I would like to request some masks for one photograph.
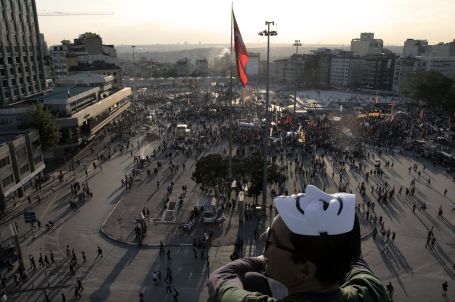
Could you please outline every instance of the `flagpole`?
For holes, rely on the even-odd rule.
[[[228,152],[228,176],[230,181],[232,181],[232,109],[233,89],[232,68],[232,64],[233,42],[233,2],[231,2],[231,26],[230,47],[230,81],[229,104],[229,132],[228,145],[229,143]]]

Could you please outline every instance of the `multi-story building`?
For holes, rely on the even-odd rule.
[[[393,90],[397,92],[401,92],[406,82],[413,73],[418,70],[435,71],[440,73],[448,77],[455,79],[455,57],[431,57],[421,56],[413,58],[410,57],[397,59],[395,66],[394,78],[393,85]]]
[[[307,88],[317,88],[319,87],[320,79],[320,62],[318,57],[314,55],[306,54],[302,56],[304,56],[303,79],[303,85]]]
[[[5,209],[8,203],[18,197],[23,197],[24,191],[27,187],[32,185],[33,180],[45,167],[43,159],[39,135],[38,130],[23,130],[4,132],[0,135],[0,209]]]
[[[106,76],[113,76],[113,80],[112,84],[114,89],[121,89],[123,86],[123,80],[122,69],[118,65],[106,63],[101,61],[97,61],[91,64],[84,64],[80,63],[77,65],[69,67],[69,75],[76,74],[82,72],[91,72]]]
[[[436,57],[455,57],[455,38],[452,42],[446,43],[441,42],[435,45],[430,46],[430,47],[429,51],[424,54],[425,56]]]
[[[394,70],[396,55],[388,51],[378,54],[366,56],[361,59],[360,66],[360,71],[359,88],[368,90],[385,91],[391,91],[393,84]]]
[[[178,76],[185,77],[190,75],[193,71],[193,65],[190,59],[186,58],[179,60],[176,63],[176,71]]]
[[[403,57],[413,57],[420,56],[427,52],[429,49],[428,42],[427,40],[423,40],[407,39],[404,43],[403,53]]]
[[[364,56],[377,54],[382,53],[383,49],[383,40],[381,39],[375,39],[374,37],[374,33],[361,33],[360,39],[358,38],[352,39],[351,44],[351,51],[356,52],[359,56],[363,57]]]
[[[209,71],[207,59],[198,59],[197,61],[196,59],[194,73],[198,75],[205,76],[207,76]]]
[[[331,64],[332,50],[325,48],[320,48],[315,51],[311,51],[316,56],[318,60],[319,72],[319,87],[326,87],[329,85],[330,81],[330,70]]]
[[[336,50],[333,55],[331,59],[330,78],[330,85],[335,88],[339,88],[343,89],[350,88],[356,88],[358,84],[358,79],[360,67],[360,62],[359,57],[351,52]]]
[[[54,156],[59,157],[63,155],[65,151],[77,146],[85,141],[89,141],[105,126],[124,111],[130,106],[130,102],[128,98],[131,94],[131,88],[115,89],[114,76],[106,76],[95,73],[86,72],[72,74],[56,81],[56,87],[51,91],[45,95],[39,98],[45,107],[49,108],[52,113],[57,116],[57,123],[61,132],[61,139],[59,143],[59,147],[54,149]]]
[[[393,84],[392,90],[399,93],[401,92],[407,81],[412,74],[415,70],[415,63],[419,60],[415,57],[409,56],[401,57],[396,59],[395,66]]]
[[[269,74],[271,82],[284,83],[286,82],[286,71],[288,67],[289,63],[289,59],[281,59],[273,61],[274,62],[270,64]],[[288,77],[292,78],[294,76],[290,73]]]
[[[20,101],[27,97],[41,93],[46,89],[46,83],[44,61],[42,50],[35,2],[34,0],[24,1],[16,1],[0,0],[0,39],[1,43],[0,52],[0,106],[5,107],[9,105]]]
[[[291,84],[296,84],[300,87],[303,83],[304,67],[304,55],[294,54],[289,58],[287,66],[285,70],[285,79],[286,83]]]
[[[54,79],[58,79],[64,77],[68,75],[67,56],[69,55],[69,45],[65,44],[60,45],[52,46],[51,45],[50,52],[52,62],[52,66]]]
[[[72,73],[76,73],[82,71],[90,71],[105,75],[114,75],[114,86],[119,89],[123,87],[122,82],[122,74],[119,65],[116,51],[113,45],[106,45],[102,43],[102,39],[98,34],[87,32],[74,39],[74,44],[68,40],[64,40],[61,45],[55,45],[50,47],[50,55],[52,59],[52,63],[55,80],[64,77]]]

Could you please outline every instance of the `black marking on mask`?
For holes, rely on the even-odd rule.
[[[343,208],[343,201],[341,197],[337,196],[336,198],[339,202],[340,206],[337,214],[338,217],[341,213]]]
[[[327,200],[319,199],[319,202],[320,200],[323,204],[323,210],[325,211],[327,210],[329,206],[329,202],[325,201]]]
[[[297,196],[296,199],[296,207],[299,212],[303,215],[304,215],[304,210],[301,208],[300,203],[300,198],[303,196]]]

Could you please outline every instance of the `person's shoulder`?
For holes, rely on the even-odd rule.
[[[258,292],[250,292],[240,288],[234,287],[227,287],[220,290],[218,297],[220,302],[228,302],[226,301],[233,302],[231,301],[240,302],[278,302],[278,300],[272,297],[262,294]],[[290,300],[285,302],[291,302]]]
[[[387,301],[387,292],[385,287],[381,281],[373,272],[363,260],[357,262],[353,264],[351,271],[347,274],[345,283],[341,285],[341,289],[344,295],[349,302],[349,298],[358,297],[363,297],[364,301]]]

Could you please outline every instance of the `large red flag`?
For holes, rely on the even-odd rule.
[[[235,45],[236,63],[237,70],[240,81],[244,87],[246,85],[248,81],[246,73],[246,67],[248,60],[248,56],[245,45],[238,27],[235,16],[233,10],[232,12],[232,16],[234,24],[234,41]]]

